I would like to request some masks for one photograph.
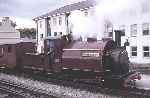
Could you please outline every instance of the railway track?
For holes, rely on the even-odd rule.
[[[107,88],[102,85],[101,85],[97,82],[91,83],[93,82],[89,82],[77,81],[79,82],[75,81],[77,82],[72,81],[57,79],[52,77],[48,78],[45,78],[41,77],[38,79],[38,77],[35,79],[37,79],[40,81],[47,81],[48,83],[52,83],[58,85],[66,86],[68,87],[72,87],[76,89],[79,89],[89,91],[93,93],[101,93],[108,94],[116,96],[116,95],[119,96],[123,96],[120,98],[129,98],[127,97],[131,98],[129,97],[134,98],[150,98],[150,90],[140,89],[135,87],[129,88],[118,88],[120,89]]]
[[[31,75],[33,76],[29,76],[27,77],[33,80],[37,80],[42,82],[46,82],[46,83],[58,85],[68,87],[74,88],[75,89],[79,89],[91,92],[97,94],[95,93],[109,94],[107,95],[118,96],[122,96],[118,98],[150,98],[150,90],[139,89],[135,87],[136,88],[124,88],[118,89],[108,88],[104,87],[98,83],[92,83],[80,81],[76,82],[72,81],[64,80],[57,78],[56,77],[56,76],[51,75],[47,76],[43,77],[45,76],[37,75]],[[31,89],[35,89],[34,88],[24,87],[25,89],[26,91],[26,89],[30,91]],[[38,92],[43,92],[39,90],[40,91],[33,91],[37,93]],[[18,84],[17,84],[17,85],[21,86]],[[43,97],[46,98],[48,97]]]
[[[28,87],[23,85],[24,84],[18,84],[11,82],[13,81],[4,80],[0,80],[0,91],[5,92],[5,95],[9,96],[5,98],[57,98],[47,93],[42,93],[44,92],[39,89],[36,89],[32,87]]]

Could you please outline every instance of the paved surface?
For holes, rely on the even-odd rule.
[[[138,81],[136,81],[136,85],[138,88],[145,89],[150,89],[150,75],[143,74],[142,76],[141,74],[142,78],[142,79]]]

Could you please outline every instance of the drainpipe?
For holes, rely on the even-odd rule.
[[[34,21],[36,22],[36,33],[37,45],[38,47],[38,39],[39,41],[38,36],[38,20]]]
[[[69,12],[65,14],[66,16],[66,22],[67,28],[66,26],[67,31],[66,29],[68,35],[69,33],[70,35],[69,28],[69,22],[68,18],[70,14]]]

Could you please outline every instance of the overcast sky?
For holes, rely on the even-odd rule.
[[[0,0],[0,17],[8,16],[12,18],[11,19],[17,23],[19,29],[19,27],[34,27],[34,22],[32,21],[32,17],[33,18],[40,15],[44,14],[52,10],[65,5],[80,1],[84,1],[82,0]]]

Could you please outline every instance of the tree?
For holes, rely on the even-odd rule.
[[[25,38],[34,39],[36,38],[36,29],[34,28],[24,28],[22,29],[18,29],[20,33],[21,38]]]

